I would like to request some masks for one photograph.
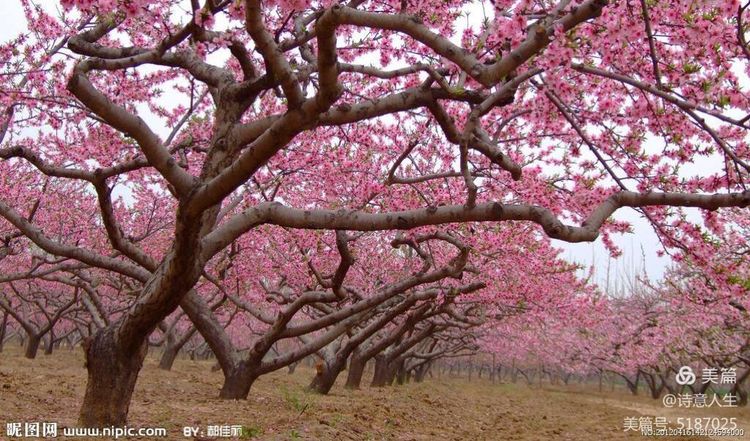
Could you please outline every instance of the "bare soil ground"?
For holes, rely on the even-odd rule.
[[[424,383],[385,388],[366,388],[358,391],[347,391],[338,383],[330,395],[322,396],[304,392],[313,374],[311,370],[300,367],[292,376],[283,371],[260,377],[246,401],[225,401],[217,398],[222,378],[220,372],[210,372],[211,362],[178,360],[171,372],[158,370],[156,357],[148,357],[139,379],[130,412],[130,427],[167,427],[170,440],[186,439],[182,433],[183,426],[199,426],[205,431],[208,425],[243,425],[245,438],[268,440],[558,440],[593,441],[644,438],[639,434],[623,431],[624,418],[646,415],[676,417],[676,411],[666,412],[660,403],[643,397],[631,397],[621,391],[598,393],[595,388],[573,387],[530,388],[523,385],[493,384],[486,380],[447,378],[428,378]],[[85,386],[86,375],[80,349],[72,351],[62,349],[50,356],[40,355],[34,360],[24,359],[18,346],[10,346],[0,356],[0,439],[4,439],[6,422],[43,421],[57,422],[60,426],[74,426]],[[711,414],[739,417],[746,428],[750,427],[750,409],[722,409]],[[707,439],[669,437],[673,440]]]

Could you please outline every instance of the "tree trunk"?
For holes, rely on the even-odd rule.
[[[0,322],[0,352],[2,352],[6,335],[8,312],[4,310],[2,322]]]
[[[84,347],[88,377],[88,381],[78,423],[85,427],[96,427],[121,426],[125,425],[132,395],[137,379],[140,370],[147,352],[147,342],[143,341],[134,352],[123,350],[115,337],[116,328],[105,328],[100,331],[90,340],[84,342]]]
[[[652,374],[644,374],[644,378],[649,388],[651,397],[654,399],[660,399],[661,393],[665,387],[664,383],[658,384],[656,383],[661,379]]]
[[[423,382],[427,372],[429,372],[432,365],[432,361],[429,361],[420,366],[415,369],[414,380],[417,384]]]
[[[371,384],[372,387],[383,387],[389,384],[390,371],[387,359],[384,355],[379,355],[375,357],[375,367],[373,377]]]
[[[251,386],[258,377],[258,374],[254,373],[251,369],[247,369],[243,362],[238,364],[239,365],[224,373],[224,381],[219,397],[223,399],[232,399],[236,400],[247,399]]]
[[[400,362],[394,363],[395,380],[398,385],[402,385],[406,383],[408,375],[405,366],[405,360],[401,360]]]
[[[55,340],[55,336],[52,330],[51,328],[48,334],[48,338],[49,338],[45,346],[45,355],[51,355],[53,352]]]
[[[355,356],[352,356],[347,377],[345,388],[350,389],[360,389],[361,383],[366,365],[366,361]]]
[[[639,372],[636,376],[634,381],[629,380],[627,377],[624,377],[628,388],[632,395],[638,395],[638,385],[640,377],[640,373]]]
[[[337,359],[330,362],[324,362],[309,386],[308,387],[309,390],[325,395],[331,390],[339,374],[343,370],[346,361],[345,357],[343,360]]]
[[[176,358],[178,354],[178,350],[175,345],[167,343],[160,359],[159,367],[160,369],[170,371]]]
[[[26,343],[24,356],[29,359],[33,359],[36,357],[41,341],[41,335],[33,335],[29,334],[28,339]]]

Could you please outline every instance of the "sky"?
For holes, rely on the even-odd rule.
[[[0,29],[0,41],[6,41],[11,37],[15,36],[25,29],[26,25],[25,18],[21,10],[19,0],[0,0]]]
[[[582,264],[586,267],[594,266],[594,280],[604,285],[607,278],[611,280],[634,272],[643,272],[652,280],[657,280],[663,275],[670,262],[669,257],[660,257],[656,254],[660,249],[659,241],[651,226],[635,211],[631,209],[622,209],[615,213],[615,218],[629,221],[633,226],[632,233],[613,236],[613,241],[622,251],[620,258],[612,259],[609,252],[602,243],[601,238],[592,243],[581,243],[575,244],[554,240],[554,244],[563,250],[563,256],[568,260]],[[25,19],[21,10],[19,0],[0,0],[0,41],[6,41],[22,32],[26,27]],[[45,0],[45,2],[53,3],[53,0]],[[476,12],[481,13],[480,8]]]
[[[618,210],[614,217],[619,220],[629,221],[633,226],[632,233],[613,235],[613,241],[622,251],[622,255],[617,258],[612,258],[600,239],[592,243],[569,243],[553,239],[553,244],[559,248],[563,249],[563,256],[566,260],[584,265],[587,269],[593,265],[594,269],[593,279],[604,288],[606,281],[626,278],[635,273],[647,275],[650,280],[657,280],[661,278],[670,263],[669,257],[658,256],[657,252],[662,249],[657,236],[650,224],[635,211],[629,208]]]

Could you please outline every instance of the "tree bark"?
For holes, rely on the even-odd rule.
[[[134,352],[122,350],[118,344],[114,334],[116,328],[106,328],[84,343],[88,381],[79,418],[79,425],[86,427],[124,426],[126,422],[130,403],[137,379],[140,370],[147,352],[147,344],[145,339]]]
[[[176,358],[178,354],[178,350],[175,345],[167,343],[160,359],[159,367],[160,369],[170,371]]]
[[[375,357],[375,370],[371,384],[372,387],[384,387],[392,384],[396,373],[396,369],[389,361],[388,357],[382,354],[380,354]]]
[[[324,362],[309,386],[308,387],[309,390],[322,394],[327,394],[333,386],[338,376],[345,366],[346,362],[346,358],[341,357],[337,357],[330,362]]]
[[[432,361],[427,362],[423,364],[424,365],[419,366],[415,369],[414,382],[419,383],[423,382],[426,375],[429,372],[432,365]]]
[[[3,311],[3,318],[1,323],[0,321],[0,352],[4,351],[3,350],[6,334],[7,325],[8,317],[8,313],[7,311]]]
[[[366,360],[359,357],[354,354],[351,359],[346,383],[344,388],[351,389],[360,389],[361,383],[366,365]]]
[[[404,385],[408,380],[408,376],[407,372],[405,368],[405,362],[402,358],[402,360],[395,362],[393,367],[395,380],[398,385]]]
[[[239,362],[238,365],[227,371],[224,371],[224,382],[220,391],[219,397],[223,399],[243,400],[247,398],[252,385],[259,375],[244,365],[244,362]]]
[[[45,346],[45,355],[51,355],[53,352],[55,341],[55,336],[52,328],[50,330],[47,336],[48,336],[48,340]]]
[[[159,368],[167,371],[171,370],[174,362],[179,353],[185,345],[197,331],[196,327],[193,326],[179,338],[176,338],[173,329],[168,332],[165,341],[165,347],[160,360]]]
[[[41,341],[41,335],[33,334],[29,334],[26,343],[24,356],[29,359],[33,359],[36,357]]]

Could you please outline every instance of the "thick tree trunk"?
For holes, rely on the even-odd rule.
[[[372,387],[383,387],[389,384],[388,380],[390,376],[388,363],[386,357],[382,355],[377,355],[375,358],[375,367],[373,377],[371,384]]]
[[[118,345],[114,334],[116,328],[105,328],[97,333],[92,339],[84,343],[88,381],[79,419],[79,425],[87,427],[125,426],[132,394],[147,351],[147,344],[145,340],[135,351],[125,351]]]
[[[356,356],[352,356],[348,372],[345,388],[350,389],[360,389],[361,383],[366,365],[366,361]]]
[[[325,361],[308,387],[309,390],[325,395],[331,390],[338,376],[345,366],[346,360],[336,359],[329,363]]]
[[[36,357],[41,341],[41,335],[33,335],[29,334],[26,343],[24,356],[29,359],[33,359]]]
[[[242,400],[247,399],[250,389],[252,385],[259,375],[244,366],[241,362],[239,365],[224,373],[224,382],[220,391],[219,397],[223,399],[227,399]]]

